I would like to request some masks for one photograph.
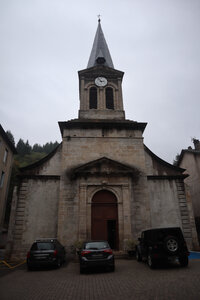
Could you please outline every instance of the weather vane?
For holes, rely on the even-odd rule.
[[[98,22],[101,22],[101,15],[99,13],[98,18]]]

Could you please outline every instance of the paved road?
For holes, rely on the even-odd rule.
[[[200,260],[191,260],[188,268],[172,267],[164,267],[154,270],[150,270],[145,263],[139,263],[134,260],[116,260],[116,270],[114,273],[110,272],[90,272],[87,274],[80,275],[78,263],[71,262],[57,270],[39,270],[30,272],[26,271],[25,267],[11,272],[0,278],[0,299],[3,300],[41,300],[52,300],[57,299],[78,300],[89,300],[104,299],[109,300],[128,299],[141,300],[145,299],[154,300],[174,300],[178,299],[185,300],[200,300]]]

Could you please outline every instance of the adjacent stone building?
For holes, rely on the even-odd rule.
[[[188,188],[189,188],[191,200],[192,201],[195,220],[199,238],[199,242],[200,240],[200,141],[197,139],[193,139],[194,146],[193,150],[192,147],[188,147],[188,149],[183,149],[178,160],[178,165],[182,168],[186,169],[186,171],[189,175],[189,177],[185,178],[185,183]]]
[[[0,247],[4,243],[3,232],[5,214],[7,201],[8,193],[9,186],[12,169],[13,159],[14,155],[16,152],[16,150],[14,146],[8,137],[2,126],[0,124]]]
[[[14,195],[10,225],[8,250],[13,258],[22,257],[35,239],[43,237],[57,237],[68,249],[76,240],[95,239],[107,239],[114,249],[123,250],[126,240],[132,238],[136,239],[143,229],[151,227],[180,226],[183,230],[185,237],[190,248],[195,247],[197,242],[192,207],[186,196],[183,179],[187,177],[184,173],[184,169],[176,167],[164,161],[151,152],[143,143],[143,134],[147,123],[136,122],[125,119],[125,114],[123,106],[122,87],[123,72],[115,69],[99,21],[97,30],[87,68],[78,72],[79,78],[80,108],[78,118],[70,121],[59,122],[63,142],[49,155],[40,161],[30,166],[21,169],[20,184]]]

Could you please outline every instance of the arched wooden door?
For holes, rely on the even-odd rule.
[[[117,201],[116,197],[112,192],[105,190],[101,190],[94,195],[92,201],[91,224],[91,238],[94,240],[107,240],[109,243],[112,249],[118,249],[118,216]]]

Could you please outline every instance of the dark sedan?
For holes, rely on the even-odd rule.
[[[114,254],[107,241],[88,241],[84,243],[83,242],[83,247],[79,253],[80,269],[80,273],[83,273],[86,269],[91,268],[98,267],[109,268],[109,270],[114,271],[115,269],[115,265]]]

